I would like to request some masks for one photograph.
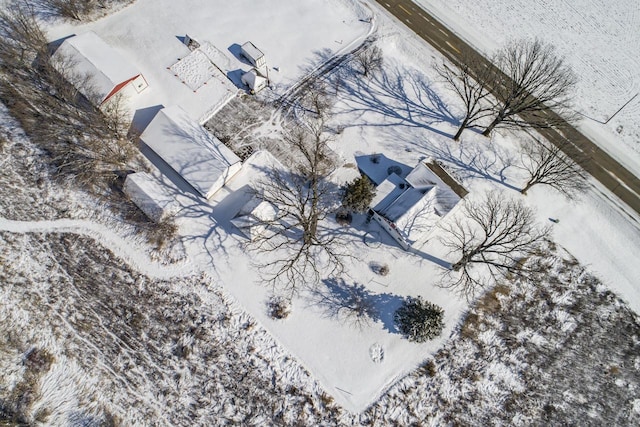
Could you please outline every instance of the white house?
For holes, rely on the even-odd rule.
[[[254,196],[246,203],[235,217],[231,221],[239,230],[244,236],[251,240],[264,234],[267,229],[266,223],[276,219],[278,208],[271,203],[263,200],[256,196]]]
[[[139,138],[157,154],[190,185],[201,195],[208,199],[227,183],[241,168],[241,160],[225,145],[197,122],[191,119],[185,111],[178,106],[171,106],[160,110]]]
[[[443,217],[451,212],[467,192],[458,184],[436,163],[421,162],[405,176],[400,167],[395,166],[388,168],[388,176],[376,187],[376,194],[371,204],[370,215],[406,250],[415,245],[424,242]],[[455,192],[445,181],[457,188]]]
[[[262,51],[259,50],[252,42],[248,41],[241,46],[240,54],[248,60],[254,67],[258,68],[262,68],[266,66],[266,58]]]
[[[125,59],[114,49],[93,32],[87,32],[66,39],[53,54],[51,60],[55,68],[73,84],[90,101],[98,107],[102,106],[116,95],[132,96],[146,89],[148,85],[143,75],[135,66]]]
[[[179,208],[175,200],[175,196],[170,194],[164,187],[160,186],[152,176],[145,172],[140,172],[127,175],[123,187],[123,191],[153,222],[158,222],[176,213]]]
[[[249,71],[243,74],[241,78],[242,82],[249,87],[252,93],[257,93],[268,85],[268,80],[263,76],[254,68]]]

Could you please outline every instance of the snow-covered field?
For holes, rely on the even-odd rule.
[[[579,77],[576,110],[585,116],[578,127],[616,159],[636,174],[640,175],[640,62],[640,5],[637,0],[614,0],[610,1],[588,0],[577,1],[571,0],[503,0],[487,2],[479,2],[471,0],[453,0],[445,2],[429,0],[415,0],[418,4],[445,22],[447,26],[485,53],[490,54],[510,40],[526,37],[536,37],[555,46],[558,53],[564,57]]]
[[[34,183],[19,175],[41,173],[29,158],[43,158],[19,132],[6,132],[7,152],[20,155],[30,168],[4,171],[7,183],[17,182],[14,197],[20,205],[10,221],[0,220],[3,244],[4,277],[11,278],[0,313],[8,325],[31,329],[22,342],[0,343],[0,363],[15,370],[11,379],[16,386],[25,370],[17,367],[30,346],[47,349],[55,358],[52,371],[43,376],[40,408],[54,407],[58,399],[67,399],[55,417],[69,416],[74,405],[84,408],[77,416],[84,421],[105,412],[121,414],[123,424],[187,425],[190,419],[200,422],[267,424],[276,419],[288,424],[425,422],[475,422],[470,414],[499,414],[511,397],[521,404],[506,411],[524,414],[509,421],[526,425],[530,413],[536,419],[543,408],[531,408],[515,397],[536,386],[523,380],[528,353],[501,337],[499,320],[487,321],[473,345],[458,327],[468,304],[454,293],[436,286],[450,258],[435,236],[414,253],[403,252],[375,223],[358,216],[350,227],[341,228],[332,221],[328,224],[344,234],[344,246],[358,257],[348,264],[344,281],[325,283],[315,292],[303,292],[294,300],[292,313],[286,320],[276,321],[267,316],[266,302],[272,291],[259,284],[259,276],[237,230],[228,222],[246,199],[245,189],[272,160],[267,152],[256,153],[229,186],[216,195],[211,206],[164,181],[183,207],[177,218],[187,260],[164,266],[148,257],[149,248],[106,220],[103,212],[85,219],[80,211],[70,219],[55,221],[65,200],[53,182],[41,196]],[[347,64],[326,77],[336,91],[333,148],[345,165],[331,177],[337,184],[355,176],[355,155],[379,153],[412,167],[423,158],[437,158],[452,167],[474,199],[497,187],[508,197],[520,197],[521,173],[516,167],[516,148],[521,135],[496,135],[491,142],[468,131],[459,144],[450,140],[460,113],[455,99],[437,80],[430,66],[440,56],[385,16],[376,11],[377,44],[385,54],[384,70],[365,80]],[[139,0],[133,5],[97,22],[77,27],[66,24],[49,27],[52,39],[90,29],[126,53],[147,76],[151,88],[136,101],[145,108],[178,103],[199,119],[218,104],[198,90],[195,94],[166,69],[189,52],[175,37],[186,34],[222,49],[249,39],[263,48],[272,66],[277,66],[276,91],[280,93],[327,57],[362,39],[373,26],[367,20],[371,12],[356,2],[333,0],[258,5],[254,2],[201,2],[187,9],[172,1]],[[640,268],[634,256],[640,251],[640,232],[637,215],[628,214],[595,184],[578,202],[570,203],[545,188],[534,188],[524,200],[537,209],[541,224],[555,217],[561,221],[553,225],[555,241],[591,270],[636,310],[640,312]],[[441,338],[419,346],[401,338],[392,322],[393,313],[406,295],[420,295],[444,307],[446,327]],[[363,284],[379,312],[369,325],[359,328],[331,315],[332,307],[321,304],[343,285]],[[538,331],[518,331],[523,346],[532,336],[550,359],[575,320],[558,308]],[[275,110],[266,104],[260,120],[244,131],[254,139],[277,138],[280,126]],[[575,264],[564,289],[553,289],[554,304],[569,306],[585,276]],[[76,280],[82,286],[103,264],[117,295],[110,295],[107,285],[92,295],[90,285],[67,290]],[[514,303],[544,300],[544,289],[526,288],[513,294]],[[53,219],[49,222],[21,222],[22,210],[31,203],[38,208],[24,220]],[[371,263],[388,263],[390,272],[384,278],[372,272]],[[603,285],[596,289],[580,287],[580,296],[607,295]],[[618,310],[626,320],[630,315],[618,300],[608,300],[615,307],[602,315]],[[263,388],[256,402],[247,402],[253,385]],[[28,288],[37,305],[20,293],[16,283]],[[633,391],[638,380],[626,374],[624,386]],[[465,400],[468,413],[455,415],[455,407]],[[479,395],[486,406],[469,404],[471,395]],[[66,394],[57,397],[52,385],[62,384]],[[88,260],[79,256],[99,240]],[[81,258],[76,265],[61,255],[69,245],[70,259]],[[143,311],[134,304],[148,301],[152,309]],[[378,400],[361,418],[346,411],[361,412]],[[46,328],[35,329],[50,316],[54,319]],[[283,402],[268,402],[269,392]],[[92,374],[89,367],[97,361],[98,373]],[[49,194],[60,199],[53,201],[40,199]],[[84,310],[65,309],[64,302]],[[32,247],[29,259],[20,254]],[[50,292],[61,282],[66,288]],[[134,323],[121,326],[122,317]],[[456,371],[461,364],[468,376]],[[47,276],[49,265],[57,275]],[[433,368],[427,362],[436,354]]]

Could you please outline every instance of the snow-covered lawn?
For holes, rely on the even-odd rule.
[[[258,152],[246,161],[241,172],[212,199],[213,210],[191,197],[178,196],[183,208],[177,219],[185,236],[190,265],[195,269],[213,274],[253,317],[268,329],[281,344],[293,353],[342,407],[357,412],[364,410],[390,385],[420,364],[428,354],[434,353],[451,333],[467,304],[446,290],[434,286],[445,269],[446,261],[428,254],[408,255],[375,223],[365,224],[365,216],[357,216],[351,227],[342,228],[332,220],[330,226],[343,235],[343,248],[357,258],[348,261],[346,275],[335,281],[327,280],[316,289],[303,290],[293,301],[293,311],[286,320],[275,321],[268,315],[267,304],[273,290],[260,284],[260,277],[252,260],[257,255],[244,247],[245,239],[230,221],[250,197],[246,192],[249,185],[262,177],[263,172],[275,162],[269,152]],[[393,314],[405,296],[421,295],[444,308],[446,328],[439,339],[420,345],[409,342],[401,337],[393,321]],[[347,286],[365,285],[367,298],[377,309],[371,322],[361,327],[343,319],[335,313]],[[390,273],[383,277],[373,272],[372,264],[388,264]]]
[[[559,54],[565,57],[579,77],[576,109],[585,116],[578,127],[588,135],[600,146],[637,175],[640,175],[640,34],[640,6],[637,0],[613,0],[609,1],[585,0],[577,2],[572,0],[502,0],[487,2],[479,2],[472,0],[452,0],[445,2],[429,0],[415,0],[425,9],[444,21],[448,26],[471,44],[487,54],[491,53],[508,41],[525,37],[536,37],[555,46]]]

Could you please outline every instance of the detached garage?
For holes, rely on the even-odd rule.
[[[160,110],[139,138],[160,157],[203,197],[209,199],[233,177],[241,169],[241,161],[230,149],[198,123],[190,118],[186,112],[178,106],[172,106]]]
[[[149,86],[141,72],[98,36],[93,31],[67,38],[53,54],[51,60],[54,67],[66,78],[90,101],[99,108],[119,93],[128,97],[139,93]]]

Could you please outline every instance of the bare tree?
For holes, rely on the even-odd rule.
[[[295,104],[298,109],[298,114],[303,123],[300,123],[306,127],[319,125],[324,127],[334,103],[334,98],[330,93],[326,82],[322,80],[313,80],[307,84],[305,92],[297,99]]]
[[[0,9],[0,64],[4,70],[14,70],[18,67],[30,66],[37,55],[46,51],[47,41],[46,36],[38,24],[34,10],[30,3],[17,0],[9,0]]]
[[[495,127],[518,127],[547,128],[561,125],[576,118],[571,109],[571,102],[577,80],[575,73],[556,55],[553,46],[544,44],[538,40],[519,40],[508,45],[497,54],[496,65],[506,74],[492,86],[496,101],[493,107],[495,117],[482,134],[488,136]]]
[[[383,63],[383,52],[377,45],[372,45],[358,52],[355,57],[355,60],[359,67],[363,76],[367,77],[376,72],[382,69]]]
[[[490,104],[484,102],[490,94],[489,85],[495,82],[496,76],[494,68],[486,65],[484,60],[475,52],[465,49],[460,56],[459,62],[453,68],[445,62],[433,65],[435,70],[449,87],[462,100],[464,107],[464,115],[457,131],[453,138],[457,142],[464,130],[477,124],[480,120],[493,114]]]
[[[585,191],[587,186],[585,174],[580,165],[580,159],[577,163],[568,156],[556,145],[548,145],[535,138],[535,142],[526,143],[521,150],[521,164],[520,168],[524,170],[528,173],[528,179],[521,191],[523,195],[533,186],[539,184],[547,185],[555,189],[564,195],[569,199],[573,199],[579,194]]]
[[[326,135],[322,117],[297,126],[285,135],[285,141],[296,158],[296,163],[291,169],[286,171],[275,169],[271,171],[268,178],[259,183],[256,196],[271,203],[279,209],[276,217],[263,222],[271,231],[255,238],[249,246],[262,254],[261,258],[270,260],[258,265],[262,275],[266,282],[293,296],[301,286],[317,284],[323,275],[332,276],[340,274],[344,268],[342,260],[345,255],[340,250],[336,235],[322,227],[322,223],[329,214],[336,209],[339,201],[335,194],[337,189],[325,179],[332,168],[332,158],[327,145],[329,139]]]
[[[36,4],[40,11],[50,15],[73,19],[79,21],[90,11],[97,5],[95,1],[89,0],[30,0]]]
[[[84,131],[81,139],[71,138],[59,138],[57,147],[52,150],[54,163],[58,169],[59,173],[69,177],[86,188],[97,189],[103,184],[115,180],[121,171],[129,169],[137,169],[141,167],[136,160],[139,155],[137,147],[127,136],[123,124],[127,122],[120,113],[118,107],[111,111],[107,110],[94,116],[100,120],[95,122],[95,127]]]
[[[75,182],[90,189],[103,189],[124,169],[134,169],[140,166],[137,148],[126,135],[129,121],[121,99],[115,98],[100,109],[91,104],[79,94],[78,88],[83,86],[85,93],[90,92],[91,83],[88,76],[70,74],[70,61],[62,59],[69,64],[53,64],[46,48],[46,40],[36,18],[36,11],[26,2],[15,1],[8,4],[7,8],[0,13],[0,35],[8,37],[0,42],[0,62],[2,74],[0,81],[0,98],[5,101],[14,117],[19,120],[24,129],[34,141],[46,149],[58,177],[69,177]]]
[[[480,272],[474,270],[474,266],[486,266],[491,277],[506,273],[525,274],[526,270],[522,262],[525,257],[532,255],[549,232],[549,228],[536,228],[534,211],[522,202],[507,198],[502,193],[492,192],[479,202],[465,201],[463,216],[459,216],[450,224],[444,227],[446,235],[442,240],[443,244],[461,257],[451,265],[453,272],[459,274],[452,283],[444,286],[453,288],[469,299],[473,297],[477,291],[488,284],[487,277]]]
[[[100,9],[104,9],[112,5],[126,3],[130,3],[135,0],[27,0],[40,14],[59,17],[72,19],[78,21],[91,17],[93,13]]]

